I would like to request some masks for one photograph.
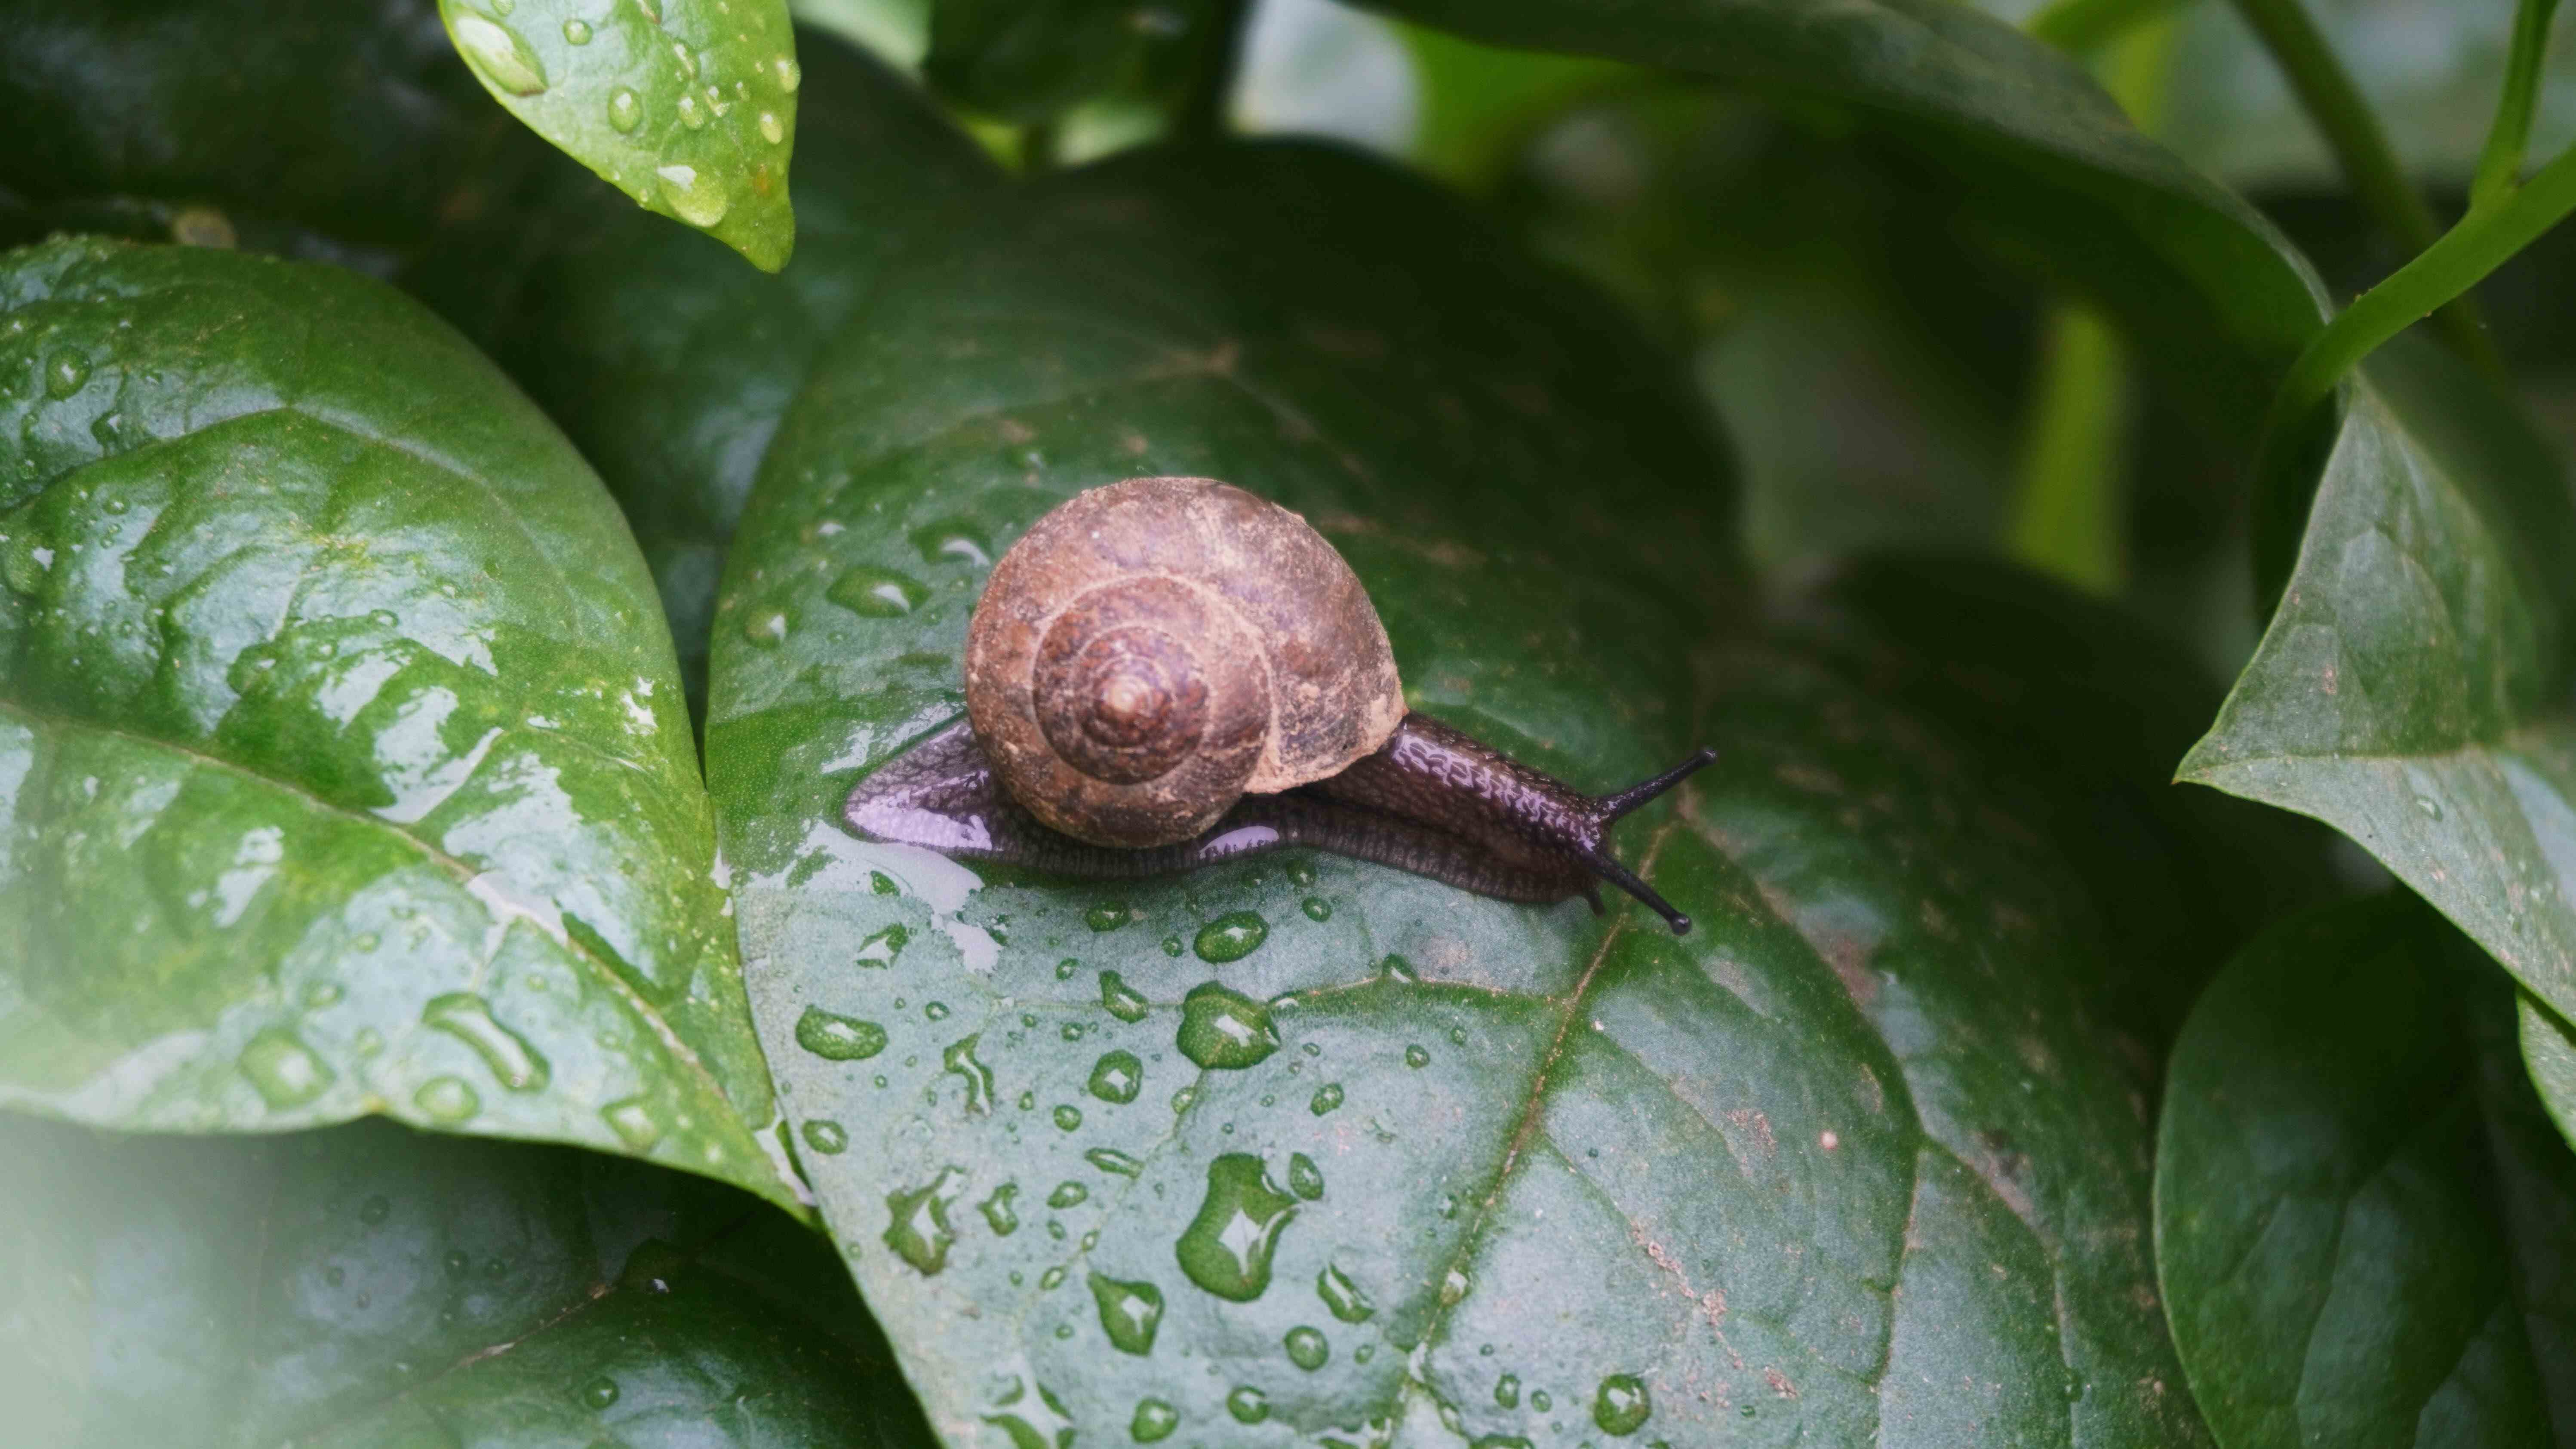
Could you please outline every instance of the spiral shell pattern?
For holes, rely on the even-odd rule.
[[[1360,582],[1330,545],[1295,513],[1213,479],[1143,478],[1086,491],[1044,516],[999,560],[970,624],[966,663],[969,720],[1011,795],[1049,827],[1093,844],[1144,848],[1188,839],[1211,826],[1244,792],[1271,793],[1331,775],[1385,743],[1405,711],[1388,640]]]

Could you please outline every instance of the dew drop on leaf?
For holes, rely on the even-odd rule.
[[[1083,1119],[1080,1109],[1070,1104],[1059,1104],[1052,1111],[1052,1120],[1059,1129],[1068,1132],[1075,1131],[1081,1126]]]
[[[1335,1082],[1325,1084],[1316,1091],[1310,1100],[1310,1112],[1319,1117],[1328,1114],[1342,1105],[1345,1095],[1341,1083]]]
[[[1297,1201],[1272,1183],[1260,1158],[1247,1154],[1229,1152],[1209,1163],[1205,1196],[1195,1216],[1175,1244],[1176,1257],[1189,1280],[1206,1291],[1231,1301],[1248,1302],[1261,1296],[1270,1282],[1273,1256],[1280,1233],[1296,1213]]]
[[[480,1101],[472,1087],[461,1078],[451,1075],[440,1075],[424,1083],[414,1094],[414,1104],[432,1120],[445,1124],[461,1123],[479,1113]]]
[[[826,1060],[847,1061],[872,1057],[883,1051],[889,1041],[885,1029],[876,1023],[827,1012],[817,1007],[808,1006],[794,1026],[795,1039],[803,1049]]]
[[[271,1027],[254,1034],[243,1048],[236,1064],[271,1109],[283,1110],[309,1103],[329,1088],[337,1074],[297,1036],[283,1028]]]
[[[1284,1345],[1288,1357],[1299,1369],[1310,1372],[1320,1369],[1329,1358],[1329,1345],[1324,1333],[1310,1326],[1300,1325],[1289,1330],[1285,1336]]]
[[[1195,1064],[1208,1069],[1245,1069],[1267,1059],[1280,1045],[1266,1006],[1213,981],[1196,987],[1184,998],[1182,1020],[1175,1040],[1179,1050]]]
[[[1325,1183],[1319,1168],[1310,1157],[1301,1152],[1292,1155],[1288,1171],[1288,1185],[1298,1198],[1309,1200],[1319,1199],[1324,1195]]]
[[[607,118],[612,127],[621,134],[633,132],[640,123],[643,111],[642,103],[636,92],[630,88],[618,87],[612,92],[607,103]]]
[[[601,1118],[630,1151],[640,1153],[648,1151],[665,1135],[663,1125],[646,1102],[640,1098],[629,1098],[608,1104],[600,1110]]]
[[[862,616],[880,618],[899,617],[913,612],[930,598],[931,592],[925,584],[896,571],[860,565],[844,572],[826,589],[826,597],[836,604]]]
[[[947,1047],[942,1054],[943,1071],[964,1079],[966,1088],[964,1104],[966,1112],[976,1115],[988,1114],[992,1110],[995,1086],[992,1072],[975,1055],[981,1033],[965,1037]]]
[[[1096,904],[1087,909],[1084,915],[1085,924],[1095,932],[1108,932],[1127,924],[1131,917],[1130,908],[1123,902],[1106,902]]]
[[[948,1251],[955,1239],[946,1214],[949,1202],[964,1188],[965,1169],[949,1165],[925,1186],[889,1193],[886,1199],[891,1221],[882,1238],[888,1247],[924,1276],[933,1276],[945,1268]]]
[[[1114,1347],[1125,1353],[1144,1357],[1151,1352],[1164,1308],[1164,1300],[1158,1288],[1150,1282],[1116,1280],[1095,1271],[1089,1274],[1088,1282],[1097,1304],[1101,1325]]]
[[[507,94],[524,97],[545,91],[549,82],[538,56],[514,30],[494,19],[469,11],[459,10],[453,20],[452,33],[459,48],[490,83]]]
[[[534,1047],[492,1017],[488,1003],[477,994],[461,992],[440,995],[424,1005],[422,1024],[460,1040],[477,1053],[500,1085],[513,1092],[541,1091],[550,1080],[550,1063]]]
[[[1229,1414],[1239,1422],[1248,1425],[1261,1422],[1269,1416],[1270,1410],[1266,1393],[1254,1386],[1242,1385],[1234,1388],[1227,1396],[1226,1403]]]
[[[1236,911],[1221,916],[1202,927],[1196,935],[1193,946],[1200,958],[1212,964],[1227,964],[1243,959],[1262,945],[1268,933],[1268,923],[1258,912]]]
[[[1011,1386],[983,1416],[984,1422],[1002,1430],[1014,1449],[1071,1449],[1075,1436],[1075,1425],[1056,1396],[1042,1384],[1033,1385],[1014,1375]]]
[[[1176,1409],[1164,1400],[1149,1397],[1138,1402],[1130,1422],[1130,1436],[1137,1443],[1153,1443],[1169,1437],[1177,1428],[1180,1418]]]
[[[995,1189],[986,1199],[976,1206],[997,1236],[1009,1236],[1020,1225],[1013,1204],[1019,1189],[1015,1181],[1006,1181]]]
[[[836,1155],[844,1151],[848,1144],[846,1131],[839,1122],[828,1119],[814,1119],[803,1124],[801,1134],[808,1147],[820,1154]]]
[[[1142,1174],[1143,1163],[1130,1154],[1111,1148],[1099,1147],[1087,1150],[1084,1154],[1085,1160],[1102,1171],[1131,1178]]]
[[[1520,1399],[1520,1381],[1515,1374],[1505,1373],[1498,1379],[1494,1393],[1495,1402],[1502,1408],[1516,1408]]]
[[[80,352],[68,349],[54,352],[47,361],[44,372],[45,389],[49,397],[57,400],[70,397],[84,386],[90,375],[91,365],[88,358]]]
[[[1117,971],[1103,971],[1100,977],[1100,994],[1102,1007],[1118,1020],[1131,1023],[1143,1019],[1148,1013],[1149,1005],[1145,997],[1127,985]]]
[[[592,1377],[579,1388],[579,1399],[583,1405],[595,1411],[603,1411],[615,1405],[620,1397],[620,1389],[614,1379],[605,1375]]]
[[[1345,1323],[1359,1324],[1373,1316],[1374,1304],[1338,1266],[1328,1263],[1319,1273],[1316,1284],[1318,1295],[1337,1319]]]
[[[773,77],[781,90],[792,95],[801,85],[802,72],[799,63],[791,56],[782,55],[773,58],[770,64]]]
[[[573,46],[582,46],[589,43],[593,35],[592,27],[585,21],[577,17],[565,19],[561,28],[565,41]]]
[[[1597,1389],[1593,1409],[1594,1422],[1607,1434],[1621,1436],[1631,1434],[1644,1425],[1651,1416],[1651,1405],[1646,1385],[1637,1375],[1617,1374],[1604,1378]]]
[[[773,145],[781,144],[784,139],[784,126],[775,112],[763,111],[758,116],[758,129],[765,140]]]
[[[1122,1104],[1134,1101],[1142,1088],[1142,1063],[1131,1051],[1113,1050],[1099,1057],[1090,1074],[1087,1085],[1092,1095],[1103,1101]]]

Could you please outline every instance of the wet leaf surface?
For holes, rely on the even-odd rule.
[[[221,252],[68,240],[0,259],[0,648],[0,1103],[110,1127],[269,1132],[377,1113],[455,1131],[555,1139],[653,1158],[785,1197],[753,1128],[770,1117],[667,636],[640,558],[597,480],[550,426],[459,338],[399,293],[341,270]]]
[[[948,1442],[1547,1443],[2203,1442],[2157,1312],[2145,1234],[2153,1049],[2107,1019],[2108,953],[2086,884],[1942,733],[1819,652],[1753,643],[1725,540],[1695,532],[1725,474],[1654,358],[1438,198],[1352,158],[1290,146],[1137,158],[1022,192],[888,276],[781,428],[738,541],[718,619],[708,748],[755,1003],[792,1122],[842,1149],[803,1156],[833,1229]],[[1722,762],[1626,831],[1622,849],[1702,923],[1678,941],[1640,911],[1510,906],[1334,856],[1286,855],[1117,887],[1055,882],[853,841],[836,822],[851,782],[959,711],[957,650],[989,560],[1048,506],[1081,487],[1148,472],[1218,474],[1312,517],[1371,585],[1417,705],[1598,790],[1709,741]]]

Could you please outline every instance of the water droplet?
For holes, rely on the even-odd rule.
[[[336,1073],[292,1032],[280,1027],[268,1027],[254,1034],[245,1045],[236,1064],[272,1110],[283,1110],[309,1103],[328,1089],[336,1078]]]
[[[1381,974],[1388,979],[1403,983],[1417,983],[1420,978],[1406,958],[1397,954],[1389,954],[1380,964]]]
[[[1142,1063],[1132,1052],[1114,1049],[1098,1058],[1088,1080],[1088,1090],[1099,1100],[1121,1104],[1132,1102],[1140,1094],[1142,1079]]]
[[[784,139],[784,126],[780,119],[774,112],[764,111],[758,115],[758,128],[765,141],[773,145],[782,144]]]
[[[795,1039],[804,1050],[828,1060],[845,1061],[867,1059],[883,1051],[888,1043],[887,1033],[879,1024],[836,1014],[809,1005],[800,1016],[794,1028]]]
[[[1069,1209],[1087,1201],[1089,1194],[1087,1187],[1073,1180],[1067,1180],[1058,1184],[1050,1193],[1047,1199],[1049,1206],[1059,1209]]]
[[[1229,1414],[1239,1422],[1248,1425],[1261,1422],[1269,1416],[1270,1410],[1266,1394],[1256,1386],[1242,1385],[1231,1390],[1227,1396],[1226,1403]]]
[[[831,1119],[814,1119],[803,1124],[801,1134],[806,1144],[816,1152],[826,1155],[836,1155],[844,1151],[848,1144],[847,1133],[841,1124]]]
[[[893,966],[911,937],[908,928],[900,924],[891,924],[873,933],[861,940],[852,963],[859,968],[881,969]]]
[[[1105,970],[1100,976],[1100,993],[1102,1007],[1118,1020],[1131,1023],[1142,1019],[1148,1014],[1149,1004],[1144,996],[1127,986],[1118,972]]]
[[[434,997],[423,1009],[422,1020],[427,1027],[449,1034],[472,1048],[503,1087],[515,1093],[543,1090],[550,1078],[550,1063],[525,1040],[492,1017],[487,1001],[476,994],[459,992]]]
[[[683,93],[675,103],[675,112],[685,127],[691,130],[703,129],[709,119],[706,107],[692,94]]]
[[[858,566],[845,571],[828,588],[825,595],[834,603],[865,617],[889,618],[909,614],[928,601],[932,593],[926,585],[904,574],[881,568]]]
[[[1117,1350],[1141,1357],[1150,1354],[1164,1309],[1164,1300],[1158,1288],[1150,1282],[1115,1280],[1095,1271],[1090,1273],[1087,1280],[1095,1299],[1103,1329]]]
[[[1260,1158],[1245,1153],[1222,1154],[1208,1165],[1206,1194],[1194,1218],[1176,1242],[1176,1255],[1186,1275],[1203,1290],[1232,1301],[1247,1302],[1260,1297],[1270,1282],[1273,1254],[1279,1234],[1295,1215],[1298,1201],[1273,1185]]]
[[[1183,944],[1176,935],[1164,937],[1160,945],[1165,955],[1176,958],[1181,955],[1184,949]]]
[[[604,1106],[600,1111],[601,1118],[630,1151],[638,1153],[649,1151],[665,1133],[662,1124],[644,1099],[639,1097],[620,1100]]]
[[[1042,1383],[1027,1389],[1023,1380],[1014,1375],[1011,1390],[999,1398],[993,1408],[983,1415],[983,1421],[1002,1430],[1014,1449],[1071,1449],[1076,1437],[1076,1427],[1060,1402]]]
[[[1170,1436],[1177,1429],[1180,1419],[1177,1409],[1164,1400],[1149,1397],[1138,1402],[1131,1420],[1130,1428],[1131,1438],[1138,1443],[1154,1443]]]
[[[615,1405],[620,1397],[620,1389],[614,1379],[602,1374],[589,1380],[579,1388],[579,1399],[583,1405],[595,1411],[603,1411]]]
[[[1009,1236],[1020,1224],[1013,1205],[1018,1189],[1016,1181],[1007,1181],[999,1186],[982,1202],[978,1204],[978,1209],[997,1236]]]
[[[790,620],[783,610],[770,609],[754,612],[745,619],[742,632],[747,641],[758,647],[769,648],[783,643],[790,631]]]
[[[1084,914],[1085,924],[1095,932],[1106,932],[1114,930],[1128,923],[1132,917],[1131,909],[1123,902],[1106,902],[1093,905]]]
[[[1313,1115],[1320,1117],[1333,1111],[1342,1105],[1345,1098],[1344,1088],[1339,1082],[1331,1082],[1323,1085],[1315,1092],[1310,1100],[1310,1110]]]
[[[1235,911],[1219,917],[1201,928],[1194,939],[1194,949],[1202,959],[1212,964],[1227,964],[1244,958],[1260,947],[1266,938],[1268,927],[1265,919],[1253,911]]]
[[[562,26],[562,33],[567,43],[576,46],[581,46],[589,43],[593,35],[592,27],[585,21],[575,17],[566,19]]]
[[[1290,1189],[1301,1199],[1316,1200],[1324,1196],[1325,1182],[1319,1168],[1305,1153],[1292,1154],[1287,1176]]]
[[[801,83],[801,67],[793,57],[782,55],[773,58],[770,64],[773,76],[782,91],[791,94],[797,91]]]
[[[1320,1369],[1329,1359],[1329,1345],[1324,1333],[1312,1327],[1302,1325],[1290,1329],[1285,1336],[1284,1343],[1288,1357],[1299,1369],[1310,1372]]]
[[[1328,921],[1332,914],[1332,905],[1321,897],[1310,896],[1304,899],[1301,904],[1302,911],[1309,919],[1318,922]]]
[[[1464,1298],[1470,1290],[1470,1281],[1463,1271],[1453,1267],[1446,1272],[1439,1289],[1440,1300],[1444,1306],[1453,1306]]]
[[[45,389],[49,397],[57,400],[67,398],[80,390],[90,376],[91,366],[88,358],[80,352],[67,349],[52,353],[43,371]]]
[[[1187,1112],[1197,1099],[1199,1090],[1195,1084],[1189,1084],[1177,1089],[1170,1100],[1171,1109],[1177,1115]]]
[[[1615,1436],[1631,1435],[1651,1418],[1651,1404],[1645,1383],[1635,1375],[1617,1374],[1603,1379],[1597,1390],[1593,1408],[1593,1420],[1605,1433]]]
[[[344,988],[336,981],[321,980],[308,983],[301,993],[300,998],[302,1005],[309,1010],[322,1010],[334,1005],[344,998]]]
[[[1345,1323],[1358,1324],[1370,1318],[1374,1312],[1374,1303],[1352,1280],[1335,1265],[1328,1263],[1319,1273],[1316,1284],[1318,1295],[1336,1318]]]
[[[2416,807],[2429,819],[2437,821],[2443,818],[2443,807],[2434,797],[2418,795],[2415,799]]]
[[[675,40],[670,43],[669,48],[684,79],[696,79],[699,67],[699,62],[696,53],[684,42]]]
[[[0,577],[4,577],[9,588],[19,594],[33,596],[43,589],[56,553],[37,534],[22,530],[10,539],[4,552],[0,552]]]
[[[1140,1160],[1124,1152],[1109,1148],[1101,1147],[1087,1150],[1084,1154],[1085,1160],[1102,1171],[1131,1178],[1140,1175],[1143,1165]]]
[[[1042,1290],[1050,1291],[1066,1282],[1066,1270],[1060,1266],[1049,1269],[1040,1276],[1039,1285]]]
[[[1517,1375],[1506,1373],[1499,1378],[1494,1391],[1495,1402],[1502,1408],[1515,1408],[1519,1405],[1521,1386]]]
[[[642,104],[636,92],[630,88],[618,87],[612,92],[607,103],[607,117],[613,128],[621,134],[634,132],[642,117]]]
[[[380,1194],[371,1196],[362,1203],[359,1213],[360,1222],[371,1226],[383,1223],[390,1214],[391,1204],[388,1198]]]
[[[1176,1043],[1183,1054],[1200,1067],[1211,1069],[1249,1068],[1268,1058],[1280,1045],[1266,1006],[1217,983],[1207,982],[1191,990],[1185,998]]]
[[[527,42],[509,27],[473,11],[457,10],[449,27],[458,47],[493,86],[507,94],[524,97],[539,94],[549,83],[540,61]]]
[[[954,1042],[942,1052],[943,1071],[962,1077],[966,1085],[964,1104],[967,1113],[979,1115],[990,1113],[994,1100],[994,1080],[990,1069],[976,1058],[975,1051],[981,1033]]]
[[[886,1197],[891,1223],[882,1236],[887,1246],[924,1276],[935,1275],[944,1268],[948,1251],[955,1240],[947,1219],[947,1205],[965,1187],[965,1169],[951,1165],[943,1169],[930,1184],[911,1190],[897,1190]]]
[[[1552,1398],[1545,1390],[1533,1390],[1530,1396],[1531,1407],[1536,1411],[1543,1413],[1552,1409]]]
[[[935,1022],[945,1020],[951,1014],[950,1009],[943,1001],[929,1001],[923,1008],[926,1019]]]
[[[1081,1126],[1083,1119],[1080,1109],[1069,1104],[1059,1104],[1052,1111],[1052,1119],[1058,1128],[1067,1132],[1075,1131]]]
[[[702,228],[711,228],[720,223],[728,212],[730,199],[722,180],[711,172],[701,172],[685,163],[657,167],[654,174],[660,179],[663,196],[675,214],[685,221]],[[777,621],[777,637],[783,639],[786,621],[783,614],[772,614]]]
[[[1427,1049],[1417,1044],[1407,1046],[1405,1053],[1405,1061],[1409,1068],[1420,1069],[1429,1065],[1430,1055]]]
[[[479,1097],[471,1086],[462,1079],[452,1075],[440,1075],[424,1083],[414,1094],[414,1104],[432,1120],[446,1124],[460,1123],[476,1115],[480,1106]]]

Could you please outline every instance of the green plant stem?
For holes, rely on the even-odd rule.
[[[2406,177],[2384,129],[2301,0],[2233,0],[2238,9],[2265,44],[2327,142],[2359,200],[2410,256],[2434,246],[2441,232],[2428,204]],[[2499,378],[2505,371],[2472,301],[2460,294],[2445,308],[2442,324],[2454,350]]]
[[[2125,490],[2122,466],[2127,417],[2128,361],[2118,334],[2098,311],[2083,303],[2061,302],[2046,319],[2040,375],[2006,544],[2012,558],[2096,595],[2117,592],[2125,571]]]
[[[2473,213],[2501,202],[2512,189],[2522,166],[2534,117],[2549,32],[2559,0],[2519,0],[2503,92],[2471,186],[2470,206]]]
[[[2055,0],[2029,19],[2026,30],[2034,37],[2076,56],[2089,55],[2133,28],[2188,6],[2193,0]]]
[[[1175,132],[1184,137],[1211,138],[1226,135],[1230,105],[1239,75],[1253,5],[1247,0],[1216,0],[1208,17],[1210,33],[1198,72],[1175,118]]]
[[[2295,362],[2273,404],[2264,428],[2262,476],[2267,476],[2294,432],[2361,360],[2397,334],[2456,299],[2576,209],[2576,148],[2570,148],[2492,206],[2475,212],[2410,263],[2356,300],[2314,339]]]

